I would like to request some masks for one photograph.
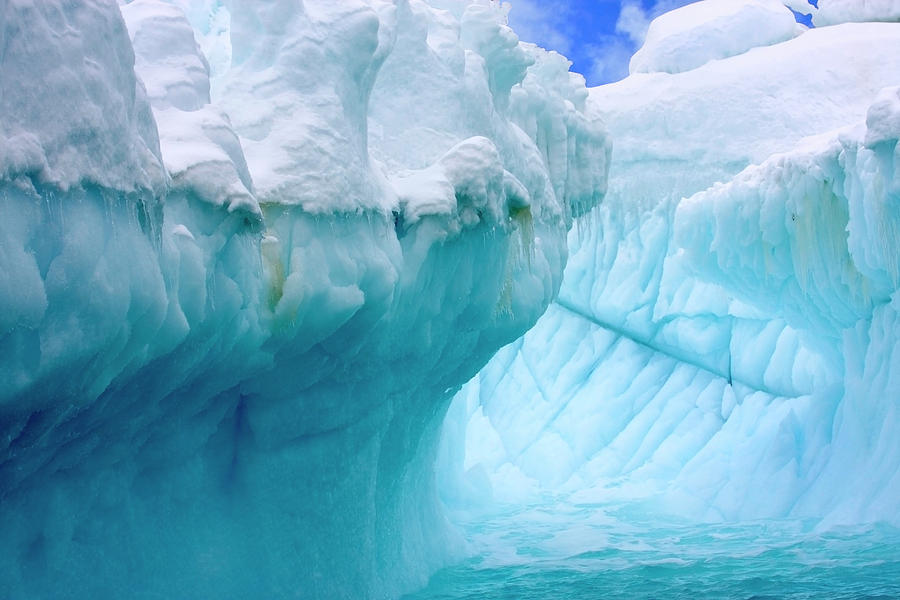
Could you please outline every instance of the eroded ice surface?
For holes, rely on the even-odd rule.
[[[17,82],[0,93],[0,562],[0,595],[14,597],[392,597],[423,584],[432,571],[471,550],[446,530],[433,476],[439,438],[449,400],[498,348],[515,339],[457,395],[444,427],[439,469],[445,502],[469,515],[515,505],[494,523],[510,534],[474,529],[476,547],[501,574],[530,576],[555,560],[576,560],[608,573],[602,539],[635,565],[693,567],[711,556],[734,560],[736,547],[773,548],[767,529],[730,531],[728,522],[781,518],[803,552],[842,525],[896,520],[900,485],[898,233],[899,27],[895,2],[820,0],[809,32],[779,2],[707,1],[655,21],[629,79],[588,92],[563,57],[520,42],[505,24],[505,7],[488,0],[248,0],[47,2],[8,1],[0,10],[0,80]],[[875,544],[895,553],[895,530],[869,529],[829,547],[853,555]],[[675,558],[661,521],[680,536],[734,541]],[[569,238],[574,254],[557,302],[570,224],[587,214]],[[533,526],[525,543],[505,544],[523,520]],[[606,528],[609,506],[626,506],[621,520]],[[876,577],[897,573],[890,559]],[[615,139],[613,165],[604,122]]]
[[[608,121],[615,143],[608,197],[570,237],[573,252],[558,300],[525,337],[500,351],[458,397],[448,417],[445,497],[451,506],[530,505],[549,497],[562,504],[635,503],[655,518],[686,518],[693,522],[731,522],[751,519],[812,518],[823,527],[881,521],[897,524],[900,475],[898,400],[900,396],[898,260],[900,245],[898,90],[900,23],[869,22],[811,29],[790,40],[712,61],[678,73],[634,73],[624,81],[591,90],[590,107]],[[705,28],[709,15],[697,8],[697,20],[683,28]],[[891,20],[880,8],[872,20]],[[678,10],[650,27],[668,23]]]
[[[444,538],[431,467],[440,424],[451,395],[500,347],[529,329],[559,288],[571,220],[594,206],[604,193],[609,145],[602,124],[585,110],[589,94],[563,57],[520,42],[505,24],[505,9],[485,0],[160,2],[155,0],[54,2],[4,2],[0,20],[0,343],[0,596],[13,598],[104,597],[386,597],[414,587],[457,552]]]

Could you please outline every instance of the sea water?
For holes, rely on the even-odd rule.
[[[465,519],[460,526],[475,555],[464,562],[435,573],[425,590],[408,596],[403,600],[440,600],[487,599],[533,600],[629,599],[642,598],[687,599],[893,599],[900,598],[900,529],[880,524],[848,527],[825,526],[820,522],[795,520],[700,524],[652,516],[632,506],[568,505],[543,504],[502,510]]]

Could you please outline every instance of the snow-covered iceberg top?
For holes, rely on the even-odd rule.
[[[808,6],[794,8],[800,12],[812,15],[813,23],[817,26],[825,26],[848,22],[867,22],[871,21],[900,22],[900,1],[896,0],[819,0],[816,7]]]
[[[179,26],[172,19],[174,7],[155,0],[138,0],[122,7],[136,46],[138,71],[147,84],[161,130],[164,159],[180,153],[174,146],[187,147],[185,116],[172,113],[171,107],[186,111],[206,110],[208,121],[219,110],[239,139],[252,182],[251,194],[259,203],[298,206],[309,212],[372,210],[388,214],[401,209],[396,192],[384,184],[403,172],[426,168],[466,138],[486,137],[496,146],[502,167],[530,188],[534,188],[535,210],[565,214],[568,201],[603,188],[598,170],[587,165],[605,161],[603,152],[579,157],[574,179],[555,170],[567,148],[556,145],[549,150],[554,156],[537,170],[532,160],[518,160],[523,154],[517,131],[523,127],[535,139],[532,116],[542,114],[540,128],[562,128],[591,147],[601,148],[602,127],[581,117],[586,96],[582,77],[569,73],[566,60],[548,60],[546,51],[522,43],[505,24],[505,8],[489,1],[447,2],[351,0],[286,4],[258,2],[232,6],[222,2],[208,2],[202,11],[192,2],[174,2],[185,10]],[[210,69],[182,33],[187,17],[205,54],[216,57]],[[192,143],[210,148],[202,153],[216,160],[206,136],[199,132]],[[183,173],[189,166],[179,159],[171,160],[170,172]],[[168,143],[169,131],[180,136],[175,146]]]
[[[767,46],[790,39],[805,29],[798,25],[792,13],[778,0],[703,0],[663,14],[651,22],[643,45],[632,57],[629,67],[630,74],[660,72],[677,73],[694,69],[712,60],[721,59],[741,54],[754,47]]]
[[[162,191],[163,175],[156,128],[143,86],[134,73],[134,56],[125,26],[108,2],[95,0],[73,3],[49,1],[4,3],[3,26],[0,30],[0,77],[4,90],[0,97],[0,180],[10,180],[22,175],[33,177],[35,181],[64,189],[87,182],[123,191],[149,190]]]

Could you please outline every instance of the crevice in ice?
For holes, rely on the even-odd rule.
[[[233,420],[233,441],[232,454],[225,477],[226,486],[230,486],[234,484],[237,478],[238,474],[240,459],[241,447],[249,437],[250,431],[246,413],[247,412],[246,405],[247,400],[244,395],[240,395],[237,405],[234,410],[232,418]]]
[[[725,370],[718,370],[693,359],[688,354],[673,353],[670,349],[659,346],[638,337],[633,333],[604,321],[593,315],[588,314],[571,303],[561,298],[557,298],[553,303],[569,312],[619,336],[628,339],[641,346],[668,357],[719,377],[726,381],[739,384],[751,390],[763,392],[772,396],[790,397],[795,394],[777,391],[767,386],[749,382],[739,377],[735,377],[731,369],[731,354],[729,354],[729,368]]]
[[[546,404],[550,405],[554,404],[552,395],[547,392],[525,353],[518,354],[526,371],[533,382],[541,397]],[[541,433],[548,430],[554,425],[554,423],[565,410],[567,402],[563,400],[556,409],[543,423],[540,428]],[[523,445],[510,456],[511,460],[514,462],[520,458],[534,446],[539,440],[541,436],[537,435],[528,443]]]

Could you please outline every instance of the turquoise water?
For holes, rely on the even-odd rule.
[[[900,599],[900,530],[886,525],[823,528],[820,523],[808,521],[771,521],[736,524],[692,524],[638,517],[626,508],[613,510],[597,507],[565,507],[561,512],[549,507],[536,507],[471,520],[462,526],[476,557],[434,574],[427,588],[403,600],[507,599],[511,600],[672,598],[677,599]]]

